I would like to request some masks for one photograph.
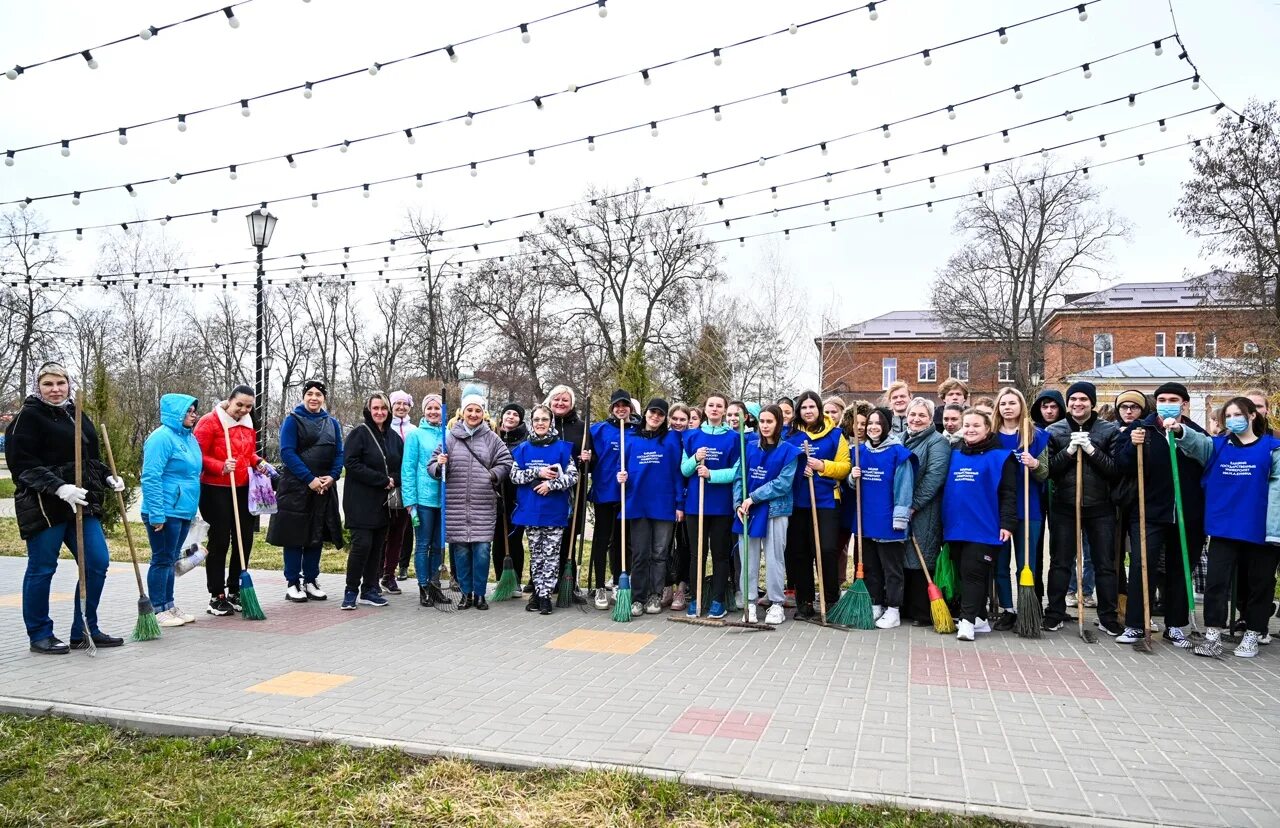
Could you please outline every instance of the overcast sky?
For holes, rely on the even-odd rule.
[[[310,101],[297,92],[254,103],[249,119],[233,108],[193,118],[185,134],[169,123],[134,131],[125,147],[110,136],[74,144],[69,159],[54,148],[20,154],[14,167],[0,167],[0,200],[109,185],[274,155],[457,115],[631,71],[623,80],[479,118],[420,130],[412,147],[401,136],[300,158],[297,170],[282,161],[244,169],[233,182],[223,173],[140,187],[137,199],[120,190],[86,197],[78,208],[64,198],[36,205],[51,228],[72,227],[305,194],[551,144],[658,119],[657,139],[646,129],[600,140],[594,153],[580,144],[481,167],[478,178],[461,171],[428,177],[422,190],[407,182],[374,187],[369,199],[356,192],[271,206],[280,221],[269,255],[384,239],[402,233],[406,208],[421,207],[448,227],[572,202],[591,184],[621,189],[634,179],[657,184],[904,118],[1073,66],[1077,70],[1028,88],[1022,101],[1009,93],[930,118],[831,145],[825,158],[816,149],[655,193],[670,200],[722,197],[924,149],[1136,92],[1192,74],[1171,40],[1158,58],[1149,43],[1174,31],[1166,0],[1105,0],[1090,6],[1087,23],[1073,12],[1012,30],[1006,46],[994,36],[936,52],[927,68],[919,57],[862,73],[858,87],[840,79],[726,110],[720,123],[708,115],[661,124],[669,116],[862,66],[1066,7],[1052,0],[886,0],[875,23],[862,11],[729,51],[718,68],[709,57],[654,71],[646,87],[639,69],[851,7],[853,2],[774,3],[739,0],[609,0],[606,20],[590,9],[531,27],[527,46],[515,32],[459,49],[457,64],[438,54],[321,86]],[[0,83],[0,150],[198,109],[439,46],[572,7],[574,0],[535,0],[456,3],[257,0],[237,9],[238,30],[218,16],[96,52],[96,72],[77,57]],[[888,176],[879,168],[742,199],[707,209],[708,219],[730,217],[929,176],[1169,116],[1222,99],[1234,108],[1280,89],[1280,5],[1272,0],[1173,1],[1180,31],[1207,84],[1194,92],[1185,84],[1082,114],[957,148],[894,163]],[[951,208],[940,207],[797,233],[781,247],[799,288],[811,296],[812,330],[927,304],[930,278],[954,248]],[[1167,280],[1206,269],[1197,244],[1170,219],[1189,152],[1180,150],[1096,171],[1105,203],[1133,223],[1133,241],[1114,250],[1112,280]],[[119,3],[68,2],[9,4],[0,33],[0,65],[27,64],[209,9],[209,0]],[[722,238],[886,209],[970,191],[976,176],[966,174],[893,190],[880,202],[866,196],[710,229],[709,238]],[[241,210],[212,225],[206,217],[172,221],[166,230],[192,264],[239,259],[251,253]],[[1153,126],[1061,153],[1060,164],[1097,163],[1213,133],[1208,114],[1171,120],[1165,134]],[[99,237],[90,231],[83,242],[61,237],[70,276],[93,273]],[[760,264],[761,241],[722,246],[729,274],[745,281]],[[515,235],[527,222],[451,234],[450,240],[468,243]],[[1146,42],[1148,48],[1098,65],[1087,81],[1078,65]]]

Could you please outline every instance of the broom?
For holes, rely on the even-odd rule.
[[[948,634],[956,632],[957,628],[946,602],[941,591],[930,576],[926,562],[921,549],[913,533],[910,539],[916,551],[923,572],[927,581],[927,588],[933,625],[936,632],[942,634]]]
[[[569,534],[569,551],[560,578],[556,601],[556,608],[568,608],[574,605],[573,596],[576,587],[577,575],[574,559],[575,534],[581,499],[585,492],[585,474],[580,474],[578,483],[575,487],[570,522],[567,530]],[[588,418],[584,417],[582,434],[577,457],[580,457],[585,448],[586,439],[589,428]]]
[[[627,542],[626,503],[626,481],[621,482],[621,507],[620,572],[618,580],[618,588],[611,618],[617,622],[628,622],[632,620],[630,579],[627,570],[626,546]],[[625,471],[626,460],[625,451],[625,435],[626,423],[619,419],[619,444],[620,466]]]
[[[1192,631],[1191,637],[1202,638],[1203,634],[1199,631],[1195,615],[1194,591],[1185,526],[1185,515],[1180,485],[1180,478],[1176,450],[1177,439],[1173,431],[1167,433],[1175,499],[1175,511],[1187,593],[1189,623]]]
[[[1042,638],[1043,607],[1035,590],[1034,577],[1029,565],[1030,549],[1030,468],[1023,463],[1023,512],[1024,558],[1018,581],[1016,634],[1023,638]],[[1029,452],[1031,442],[1028,430],[1030,425],[1024,418],[1023,428],[1024,434],[1024,451]]]
[[[1150,625],[1150,592],[1148,576],[1146,524],[1145,485],[1144,456],[1146,448],[1145,444],[1137,447],[1139,531],[1140,560],[1143,600],[1143,637],[1134,643],[1135,651],[1147,654],[1153,654]]]
[[[704,541],[704,526],[703,517],[705,497],[705,478],[698,474],[698,507],[697,542],[696,552],[697,560],[697,581],[695,587],[695,601],[693,606],[696,610],[696,614],[692,616],[679,614],[668,616],[668,620],[679,623],[685,623],[697,625],[723,627],[727,622],[723,619],[714,619],[701,617],[704,607],[703,601],[705,553],[703,545]],[[698,463],[700,468],[702,463]]]
[[[161,629],[158,624],[153,606],[145,591],[142,581],[137,557],[127,516],[127,510],[123,494],[115,492],[139,592],[138,609],[138,618],[131,638],[135,641],[147,641],[161,638]],[[112,476],[119,477],[114,459],[109,434],[105,422],[100,426]]]
[[[1077,580],[1078,622],[1079,635],[1082,640],[1089,644],[1097,643],[1096,635],[1091,631],[1085,629],[1084,619],[1083,572],[1082,504],[1082,495],[1083,463],[1084,451],[1081,447],[1076,452],[1075,493],[1075,516]]]
[[[85,648],[90,655],[96,655],[96,645],[88,627],[87,616],[88,610],[87,603],[86,560],[84,542],[83,507],[78,505],[75,508],[75,533],[81,609],[81,633]],[[74,485],[83,490],[83,415],[76,400],[73,404],[74,424]]]
[[[872,599],[863,579],[862,527],[861,520],[861,476],[854,480],[856,533],[854,538],[855,552],[855,579],[828,614],[828,619],[834,623],[851,626],[856,629],[865,630],[875,629]],[[855,436],[854,443],[854,465],[860,468],[860,445]]]
[[[436,610],[447,613],[456,612],[456,601],[462,596],[459,590],[456,594],[457,600],[444,592],[441,585],[450,578],[443,559],[447,548],[445,516],[446,512],[446,481],[448,468],[447,464],[441,469],[440,490],[440,547],[442,555],[442,562],[437,572],[435,581],[428,580],[427,592]],[[441,387],[441,421],[442,433],[441,450],[447,454],[448,422],[446,389]]]
[[[743,615],[741,621],[725,619],[725,625],[752,630],[776,630],[775,626],[766,623],[750,620],[750,614],[755,608],[755,603],[747,600],[750,573],[748,572],[749,550],[749,535],[748,520],[743,518],[739,542],[740,566],[742,577]],[[738,427],[740,455],[739,459],[742,475],[743,494],[745,499],[748,492],[748,475],[744,417],[740,417]],[[758,579],[758,569],[754,576]]]
[[[229,475],[231,500],[234,524],[234,539],[241,566],[240,588],[241,614],[245,620],[265,620],[266,618],[259,601],[248,569],[242,539],[240,517],[236,493],[235,472],[231,471]],[[229,429],[224,427],[224,437],[228,459],[233,457]]]
[[[519,589],[519,585],[510,551],[510,533],[505,508],[505,499],[499,491],[497,506],[503,529],[503,541],[504,549],[503,570],[490,599],[495,602],[511,599]]]

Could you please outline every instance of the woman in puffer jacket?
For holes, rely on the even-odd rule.
[[[200,499],[200,475],[202,468],[202,451],[192,432],[198,418],[196,398],[183,394],[165,394],[160,401],[160,425],[147,438],[143,447],[141,481],[142,493],[141,514],[152,552],[147,576],[148,594],[156,612],[156,619],[161,627],[175,627],[195,621],[195,617],[179,609],[174,602],[175,565],[192,519],[196,516]]]
[[[463,395],[461,417],[449,429],[442,444],[437,446],[428,465],[429,475],[445,482],[444,510],[447,540],[450,544],[457,578],[464,594],[457,608],[487,610],[486,591],[492,539],[496,522],[497,489],[509,475],[513,461],[509,450],[485,422],[486,400],[473,390]]]
[[[442,398],[434,393],[423,398],[423,417],[416,428],[405,440],[405,452],[402,467],[402,493],[404,505],[410,514],[415,526],[415,542],[414,563],[421,606],[433,606],[434,602],[428,593],[428,584],[435,578],[443,562],[443,542],[441,534],[441,514],[440,483],[428,473],[429,462],[444,436],[442,420]]]

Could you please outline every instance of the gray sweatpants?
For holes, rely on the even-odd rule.
[[[747,592],[744,596],[744,601],[753,602],[758,598],[758,576],[762,550],[766,564],[766,594],[771,603],[783,604],[784,600],[784,589],[786,572],[785,553],[789,516],[769,518],[765,538],[749,538],[749,551],[747,567]]]

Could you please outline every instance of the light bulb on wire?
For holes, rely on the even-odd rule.
[[[230,7],[224,7],[223,12],[227,19],[228,25],[233,29],[237,29],[240,25],[240,21],[235,15],[234,10]]]
[[[81,54],[85,61],[89,69],[97,69],[99,65],[97,60],[91,54],[90,50],[85,50],[81,52]]]
[[[521,33],[521,39],[523,43],[528,44],[531,40],[531,36],[528,29],[528,24],[519,24],[519,30]]]

